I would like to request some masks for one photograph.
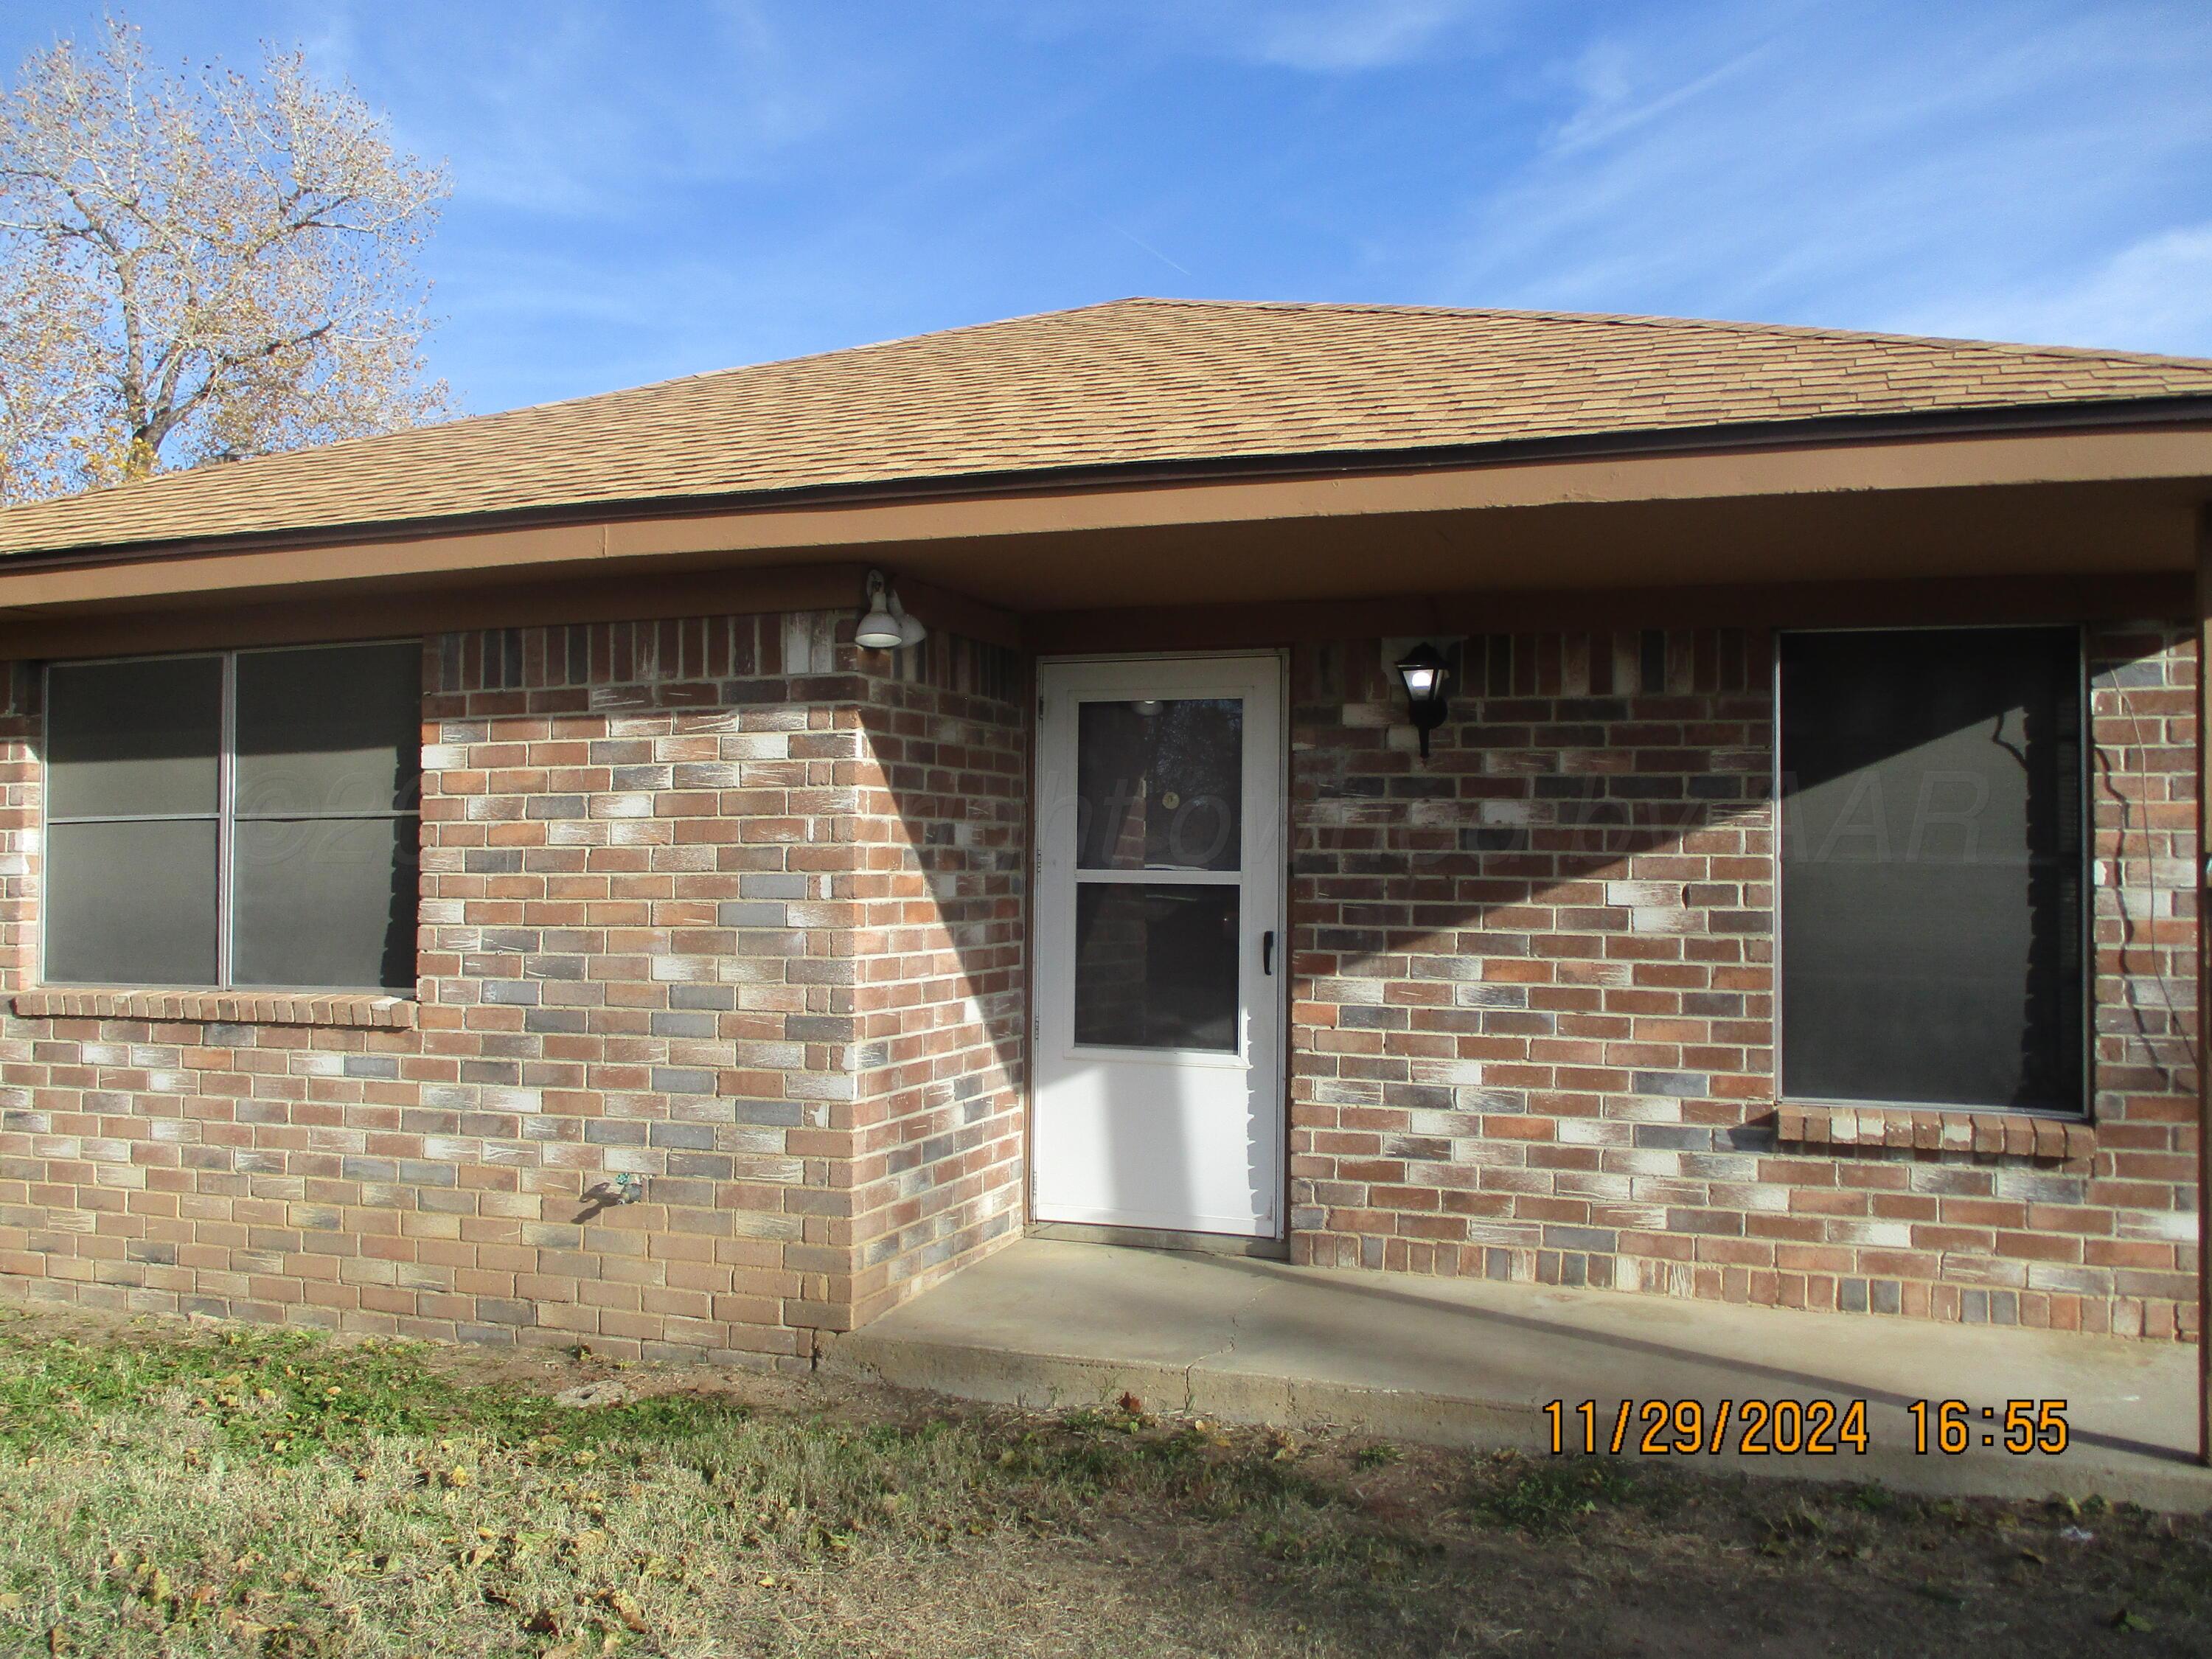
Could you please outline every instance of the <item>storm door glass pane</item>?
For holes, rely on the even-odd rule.
[[[364,819],[246,821],[235,825],[234,848],[233,981],[241,987],[410,989],[416,982],[416,820],[410,817]]]
[[[49,824],[46,846],[46,978],[51,983],[206,986],[216,977],[216,823],[207,819]]]
[[[418,644],[244,653],[237,659],[236,811],[240,816],[382,811],[415,807],[419,777],[422,651]]]
[[[2079,1110],[2083,1077],[2083,817],[2079,637],[2072,629],[1987,629],[1790,635],[1781,641],[1783,1075],[1785,1093],[1799,1098]]]
[[[1093,882],[1079,884],[1076,898],[1075,1038],[1082,1045],[1237,1051],[1239,1037],[1238,926],[1240,890],[1235,884],[1176,885]]]
[[[209,657],[53,666],[47,677],[47,811],[49,818],[209,813],[217,810],[222,662]]]
[[[1079,706],[1078,743],[1079,866],[1086,869],[1237,869],[1241,860],[1243,755],[1242,701],[1231,699],[1087,702]]]

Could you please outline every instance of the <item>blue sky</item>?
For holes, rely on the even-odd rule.
[[[1131,294],[1508,306],[1717,316],[2212,354],[2212,5],[1954,0],[1577,4],[1560,0],[652,0],[592,5],[554,0],[168,0],[127,7],[156,58],[255,60],[261,40],[292,44],[387,112],[404,145],[450,164],[456,190],[426,264],[435,283],[433,365],[477,411]],[[16,0],[0,13],[0,56],[10,65],[58,33],[84,32],[99,6]]]

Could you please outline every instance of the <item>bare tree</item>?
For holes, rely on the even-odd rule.
[[[424,300],[411,264],[449,191],[444,171],[394,150],[383,120],[349,88],[319,85],[299,55],[269,51],[258,82],[216,65],[195,74],[149,72],[137,30],[112,18],[94,52],[64,40],[27,59],[18,87],[0,99],[0,502],[123,482],[162,470],[399,428],[452,412],[447,386],[423,380]]]

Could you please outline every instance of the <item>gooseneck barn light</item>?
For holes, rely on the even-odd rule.
[[[882,570],[871,571],[866,582],[866,611],[856,629],[854,641],[864,649],[894,650],[918,645],[927,635],[927,627],[908,613]]]
[[[1433,646],[1423,641],[1409,651],[1394,665],[1407,694],[1409,718],[1419,734],[1421,757],[1430,756],[1430,732],[1444,721],[1448,708],[1446,685],[1451,671],[1445,659]]]

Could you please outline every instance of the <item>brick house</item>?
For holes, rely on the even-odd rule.
[[[1025,1231],[1865,1314],[2194,1339],[2197,1304],[2200,522],[2212,490],[2212,362],[1761,326],[1528,313],[1126,301],[184,473],[2,514],[0,1271],[83,1302],[640,1355],[702,1352],[787,1366]],[[1411,699],[1397,664],[1442,658],[1442,702]]]

